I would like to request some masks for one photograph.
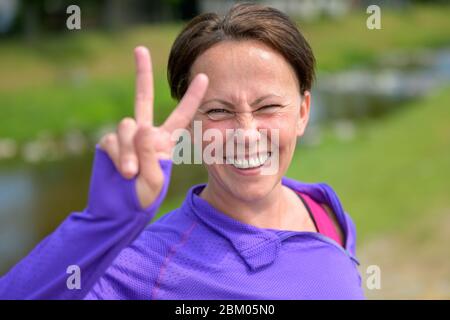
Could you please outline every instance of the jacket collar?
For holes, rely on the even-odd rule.
[[[257,269],[272,263],[278,255],[282,240],[280,236],[284,230],[265,229],[246,224],[234,219],[213,207],[205,200],[198,196],[198,195],[207,184],[201,184],[191,187],[183,204],[183,209],[191,212],[201,220],[202,222],[225,238],[229,240],[237,252],[251,269]],[[353,242],[352,236],[348,231],[349,225],[339,200],[333,190],[328,185],[321,183],[304,183],[283,177],[282,184],[296,191],[299,191],[307,194],[316,201],[327,204],[336,212],[338,220],[342,227],[345,233],[346,242],[346,248]]]

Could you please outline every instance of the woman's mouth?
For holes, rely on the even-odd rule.
[[[229,164],[238,169],[242,170],[246,170],[253,169],[261,167],[267,163],[270,158],[271,154],[271,152],[265,152],[265,153],[253,155],[252,156],[242,157],[226,158],[226,164]]]

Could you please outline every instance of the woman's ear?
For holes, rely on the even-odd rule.
[[[296,133],[298,137],[302,136],[304,134],[306,127],[308,123],[310,111],[311,95],[310,91],[305,90],[303,94],[301,95],[301,99],[300,103],[301,103],[299,112],[300,112],[297,123],[297,128]]]

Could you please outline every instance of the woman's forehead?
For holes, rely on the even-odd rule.
[[[191,70],[193,74],[202,72],[207,74],[210,81],[207,95],[212,94],[229,94],[234,95],[240,93],[244,93],[253,97],[265,94],[269,91],[279,95],[283,95],[290,90],[297,90],[298,86],[296,75],[293,69],[283,56],[268,46],[258,41],[250,40],[243,41],[225,41],[218,44],[209,49],[197,58]]]

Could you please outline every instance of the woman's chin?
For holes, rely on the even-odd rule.
[[[230,179],[227,184],[230,191],[235,197],[247,202],[260,200],[266,197],[273,189],[276,182],[274,177],[263,177],[260,179],[247,179],[247,181],[236,181],[236,179]]]
[[[215,174],[212,175],[216,177],[216,180],[220,181],[219,185],[227,189],[229,193],[233,194],[234,197],[244,201],[257,201],[266,197],[274,189],[275,185],[279,182],[280,178],[278,175],[265,175],[258,171],[258,169],[239,169],[234,166],[229,164],[225,164],[214,168]]]

